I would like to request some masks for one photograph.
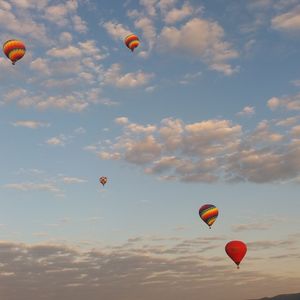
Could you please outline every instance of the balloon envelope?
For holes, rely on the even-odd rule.
[[[102,177],[99,178],[99,182],[104,186],[107,182],[107,177],[102,176]]]
[[[18,40],[7,40],[3,45],[3,51],[6,56],[11,60],[13,65],[14,65],[16,61],[20,60],[25,54],[26,50],[25,44],[22,41]]]
[[[134,34],[131,34],[126,37],[125,36],[124,42],[127,47],[132,51],[134,51],[135,48],[139,46],[140,43],[139,40],[138,36]]]
[[[201,206],[199,210],[199,215],[202,220],[210,227],[215,221],[218,216],[218,208],[211,204],[206,204],[202,206]]]
[[[225,250],[227,254],[236,264],[238,268],[240,263],[243,259],[246,254],[247,250],[247,247],[245,243],[241,241],[235,241],[237,240],[229,242],[228,242],[225,247]]]

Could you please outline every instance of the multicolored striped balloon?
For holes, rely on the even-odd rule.
[[[99,178],[99,182],[104,186],[107,182],[108,181],[107,177],[103,176]]]
[[[26,50],[25,45],[22,41],[18,40],[7,40],[3,45],[3,51],[6,56],[11,60],[13,65],[14,65],[16,61],[20,60],[25,54]]]
[[[139,39],[135,34],[131,34],[127,36],[124,40],[126,46],[132,51],[134,51],[135,48],[139,46],[140,42],[139,43]]]
[[[214,205],[210,204],[206,204],[202,206],[201,206],[199,210],[199,215],[204,222],[211,228],[211,226],[215,221],[218,216],[218,210]]]

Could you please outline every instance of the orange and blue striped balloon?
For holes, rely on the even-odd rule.
[[[25,55],[26,49],[25,45],[22,41],[18,40],[7,40],[3,45],[3,51],[6,56],[11,60],[13,65]]]
[[[127,36],[124,40],[126,46],[132,51],[134,51],[135,48],[139,46],[140,42],[139,43],[139,39],[135,34],[131,34]]]
[[[215,221],[218,216],[218,208],[211,204],[206,204],[202,206],[201,206],[199,210],[199,215],[204,222],[211,228],[212,225]]]

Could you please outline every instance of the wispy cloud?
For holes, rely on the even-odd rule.
[[[49,127],[50,125],[50,123],[43,122],[31,120],[25,120],[21,121],[16,121],[12,123],[13,126],[18,127],[25,127],[27,128],[34,129],[42,127]]]

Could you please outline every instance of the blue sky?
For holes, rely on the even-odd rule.
[[[1,138],[0,177],[0,261],[1,294],[8,299],[32,299],[34,289],[45,295],[45,299],[82,299],[83,295],[98,300],[100,291],[106,299],[154,299],[159,295],[165,299],[199,299],[199,294],[216,299],[247,299],[299,291],[300,271],[299,201],[300,165],[300,77],[298,64],[300,40],[300,1],[295,0],[199,1],[159,0],[123,1],[94,1],[2,0],[0,4],[0,36],[3,43],[9,39],[21,39],[26,45],[27,53],[14,67],[4,54],[0,58],[0,134]],[[238,272],[223,249],[227,242],[235,239],[244,241],[248,246],[248,252]],[[221,213],[210,231],[199,218],[198,208],[205,203],[215,204]],[[122,42],[128,33],[136,33],[140,39],[140,46],[132,53]],[[99,176],[108,176],[108,183],[103,187],[98,183]],[[19,287],[11,290],[11,282]]]

